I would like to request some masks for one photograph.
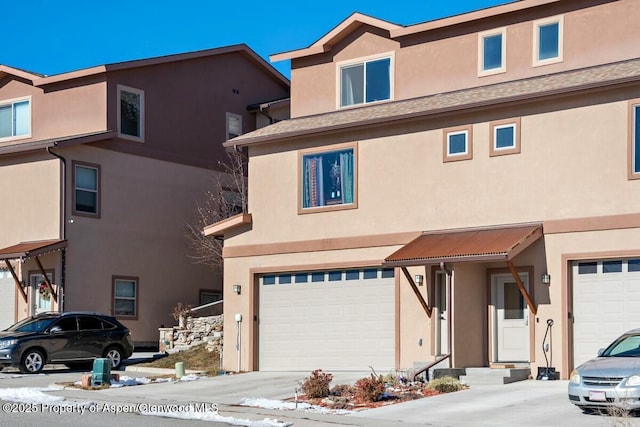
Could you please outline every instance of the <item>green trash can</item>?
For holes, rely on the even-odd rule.
[[[99,387],[105,384],[110,385],[111,375],[110,368],[111,370],[111,364],[109,359],[105,358],[96,358],[93,363],[92,380],[92,386]]]

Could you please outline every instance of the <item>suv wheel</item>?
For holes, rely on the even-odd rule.
[[[122,351],[117,347],[113,346],[105,349],[104,357],[110,360],[111,368],[113,370],[119,369],[122,363]]]
[[[24,354],[21,361],[20,366],[20,372],[25,373],[35,374],[39,373],[43,370],[45,363],[45,359],[43,354],[40,350],[34,349],[28,349]]]

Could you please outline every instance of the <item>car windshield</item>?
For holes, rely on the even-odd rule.
[[[48,328],[53,322],[58,319],[51,317],[45,318],[28,318],[21,321],[7,328],[7,331],[22,332],[41,332]]]
[[[640,357],[640,335],[624,335],[617,340],[613,343],[603,352],[602,357]]]

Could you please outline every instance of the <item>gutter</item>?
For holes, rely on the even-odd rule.
[[[60,227],[60,235],[62,240],[66,240],[66,225],[67,221],[66,208],[66,159],[60,155],[51,151],[51,146],[47,146],[46,151],[51,155],[59,159],[62,167],[60,189],[60,199],[61,209],[60,216],[61,220]],[[64,294],[66,270],[66,248],[61,248],[61,269],[59,297],[59,311],[64,311]],[[58,142],[54,142],[53,146],[57,147]]]

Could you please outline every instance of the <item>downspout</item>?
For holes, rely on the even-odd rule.
[[[67,221],[66,214],[66,159],[60,155],[51,151],[51,147],[46,147],[47,152],[61,161],[62,169],[60,196],[61,206],[61,210],[60,214],[61,218],[60,231],[61,240],[66,240],[66,225]],[[65,284],[66,260],[66,248],[61,248],[61,269],[59,299],[59,311],[64,311],[64,298],[65,294],[64,290]]]
[[[446,281],[447,303],[447,342],[448,352],[450,360],[450,365],[453,369],[453,361],[452,334],[452,320],[453,316],[452,307],[452,284],[451,280],[452,272],[446,268],[445,262],[440,262],[440,270],[446,274]]]

